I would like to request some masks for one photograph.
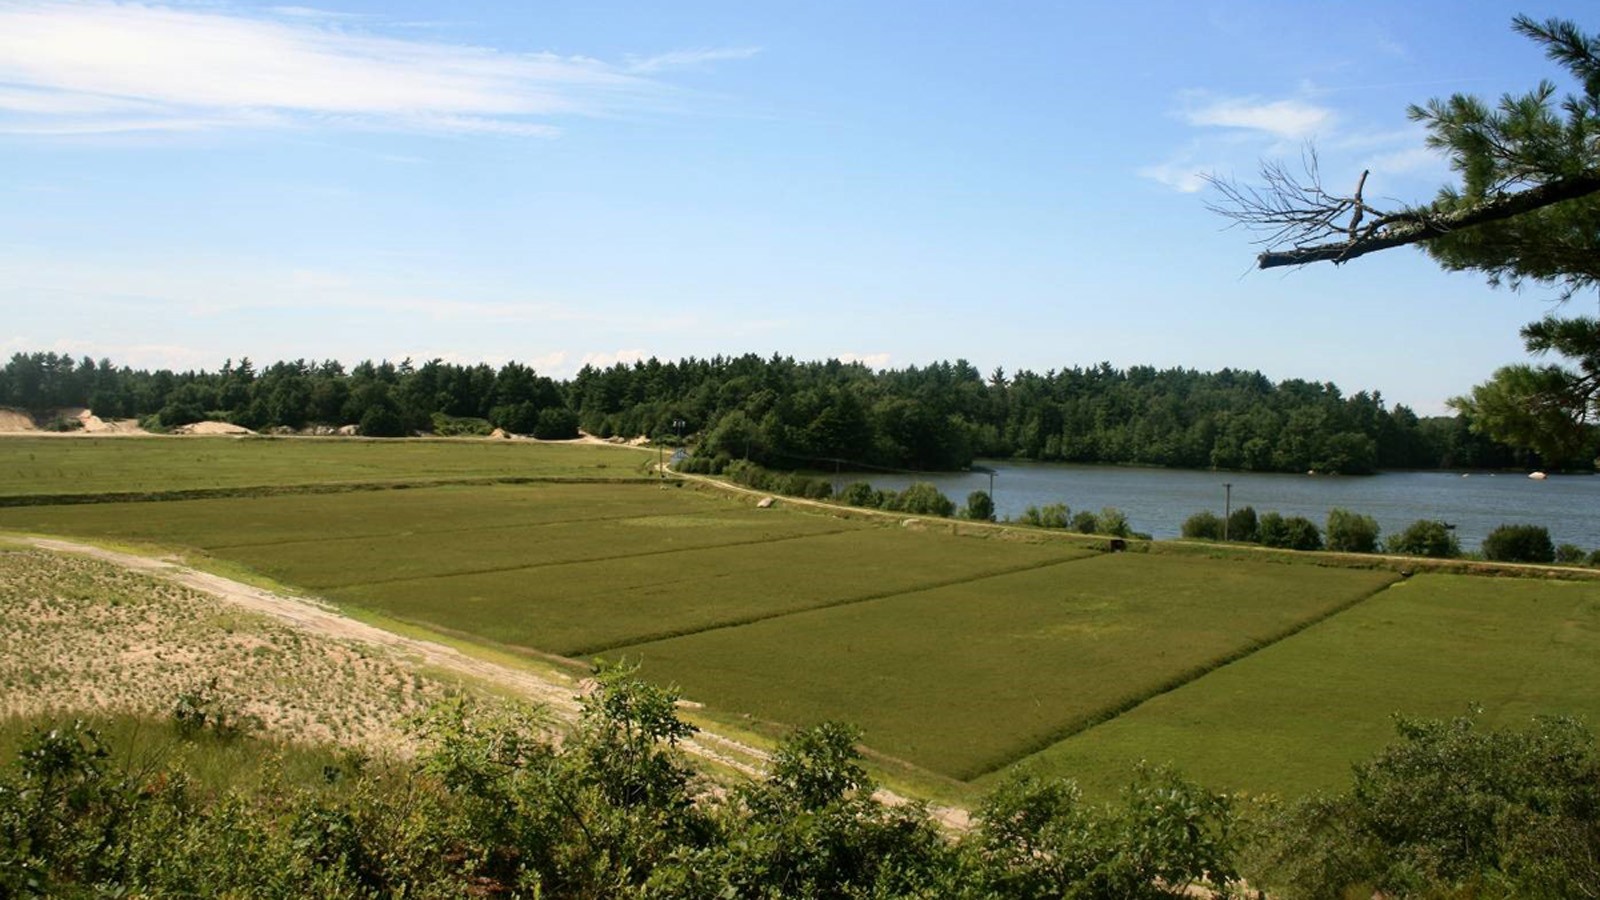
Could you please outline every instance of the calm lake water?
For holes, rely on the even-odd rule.
[[[1503,523],[1529,523],[1547,526],[1555,543],[1573,543],[1589,551],[1600,547],[1600,475],[1560,475],[1539,482],[1517,473],[1392,472],[1371,476],[1335,476],[1213,472],[984,460],[979,463],[995,469],[994,496],[998,517],[1019,517],[1027,506],[1064,501],[1075,511],[1115,505],[1127,514],[1133,529],[1161,538],[1178,537],[1183,519],[1204,508],[1223,514],[1225,483],[1232,483],[1232,507],[1252,506],[1260,513],[1275,510],[1283,514],[1305,516],[1322,527],[1329,510],[1337,506],[1376,518],[1385,536],[1396,533],[1418,519],[1436,519],[1455,524],[1464,549],[1476,549],[1490,530]],[[989,475],[976,473],[863,476],[879,489],[902,489],[913,481],[930,481],[960,506],[973,490],[988,490]]]

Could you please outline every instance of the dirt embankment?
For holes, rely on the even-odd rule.
[[[0,433],[24,433],[35,432],[39,430],[30,415],[11,409],[0,408]]]
[[[0,408],[0,434],[53,434],[75,435],[149,434],[138,425],[138,419],[103,419],[93,414],[91,410],[80,408],[66,408],[55,411],[44,418],[45,428],[34,416],[16,409]]]

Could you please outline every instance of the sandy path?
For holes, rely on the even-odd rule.
[[[22,538],[23,542],[45,550],[81,554],[126,568],[149,574],[321,635],[393,650],[421,665],[432,666],[513,689],[548,708],[562,719],[574,719],[579,709],[576,684],[474,658],[448,646],[424,640],[402,636],[356,620],[302,598],[272,592],[161,559],[117,552],[81,543],[45,538]]]
[[[553,718],[569,724],[576,721],[581,709],[578,699],[582,684],[553,672],[547,675],[475,658],[444,644],[400,635],[353,619],[307,599],[266,590],[176,563],[171,560],[127,554],[77,542],[28,536],[21,541],[43,550],[80,554],[166,580],[319,635],[385,648],[422,665],[454,673],[507,689],[543,706]],[[764,750],[703,730],[682,745],[689,753],[724,765],[752,777],[760,777],[770,758]],[[968,814],[964,809],[936,807],[929,811],[948,828],[968,828]],[[876,796],[885,803],[898,805],[909,801],[893,792],[880,790]]]

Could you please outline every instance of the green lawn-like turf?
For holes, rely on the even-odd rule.
[[[40,437],[0,436],[0,496],[298,486],[358,482],[400,482],[493,477],[551,478],[562,477],[645,478],[645,465],[655,459],[639,451],[604,446],[459,439],[426,440],[290,439],[215,437]]]
[[[405,620],[517,647],[565,655],[598,652],[611,647],[789,612],[987,576],[1085,555],[1089,551],[1057,541],[1031,542],[919,533],[898,527],[783,509],[758,510],[721,496],[647,484],[458,486],[329,494],[0,508],[0,528],[197,548],[281,582],[317,591],[337,601]]]
[[[866,527],[826,516],[792,514],[743,506],[720,497],[648,484],[543,484],[463,486],[306,495],[0,508],[0,528],[199,548],[282,581],[317,590],[369,583],[484,572],[783,539]]]
[[[645,674],[682,685],[686,697],[793,726],[836,717],[863,726],[868,746],[928,769],[963,780],[997,769],[1072,730],[1380,589],[1395,578],[1388,573],[1262,563],[1234,563],[1129,554],[1105,556],[847,606],[830,608],[621,649],[615,653],[643,660]]]
[[[1401,583],[1350,610],[1061,743],[1024,762],[1022,767],[1080,778],[1090,790],[1105,793],[1124,781],[1134,761],[1172,762],[1190,776],[1211,786],[1293,796],[1346,783],[1350,764],[1366,758],[1394,739],[1392,714],[1448,718],[1479,704],[1492,725],[1523,725],[1535,714],[1573,714],[1600,724],[1600,584],[1425,574]]]
[[[474,485],[212,499],[0,507],[0,527],[41,531],[69,529],[74,533],[121,539],[133,538],[210,549],[308,541],[393,538],[421,532],[446,533],[678,513],[683,512],[682,490],[641,489],[635,484],[584,484],[540,483],[524,485]]]
[[[1064,544],[1036,544],[912,533],[881,526],[815,536],[460,576],[350,587],[328,592],[332,598],[400,618],[468,632],[497,642],[568,655],[595,653],[656,637],[688,633],[822,606],[850,602],[1084,556],[1087,552]]]

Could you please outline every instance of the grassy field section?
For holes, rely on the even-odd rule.
[[[715,496],[645,484],[534,484],[427,488],[392,491],[138,503],[110,503],[0,509],[0,528],[199,548],[278,580],[312,589],[493,571],[774,540],[870,527],[824,516],[755,509]]]
[[[684,512],[680,491],[642,490],[636,485],[538,483],[534,484],[449,486],[386,491],[167,501],[159,504],[132,502],[0,508],[0,525],[13,529],[61,532],[186,545],[210,550],[240,545],[266,545],[299,541],[397,537],[422,531],[443,533]]]
[[[388,491],[139,503],[78,504],[0,509],[0,528],[201,549],[216,558],[363,609],[471,638],[561,655],[601,652],[611,647],[808,609],[975,579],[1088,555],[1072,544],[916,533],[894,526],[780,509],[759,510],[724,497],[646,484],[531,484],[426,488]]]
[[[795,614],[758,623],[624,648],[614,653],[642,660],[647,676],[680,684],[689,698],[790,726],[838,718],[862,725],[868,746],[933,771],[970,780],[1049,745],[1076,728],[1380,590],[1395,578],[1390,573],[1121,554],[1104,556],[857,604]]]
[[[1035,543],[907,532],[896,527],[858,525],[849,531],[666,553],[642,553],[599,561],[530,567],[465,576],[395,581],[328,591],[330,598],[399,618],[490,639],[503,644],[568,655],[596,653],[654,638],[691,633],[831,605],[857,602],[937,585],[962,582],[1087,556],[1089,551],[1057,542]],[[820,521],[837,527],[846,523],[822,517]],[[784,520],[808,517],[782,513]]]
[[[1600,584],[1430,575],[1403,581],[1361,605],[1057,745],[1024,762],[1022,766],[1081,778],[1089,789],[1105,793],[1124,781],[1130,765],[1140,759],[1173,762],[1189,775],[1211,786],[1292,796],[1346,784],[1350,763],[1368,757],[1393,738],[1392,714],[1449,718],[1478,703],[1493,725],[1523,725],[1534,714],[1574,714],[1600,724]]]
[[[606,446],[456,439],[382,441],[350,439],[286,439],[211,437],[7,437],[0,438],[0,496],[311,485],[350,482],[394,482],[486,477],[562,478],[567,477],[645,478],[644,464],[654,458],[640,452]]]

